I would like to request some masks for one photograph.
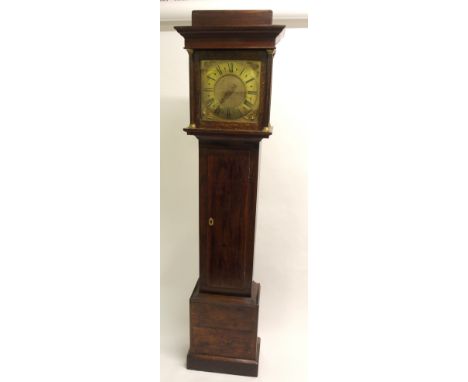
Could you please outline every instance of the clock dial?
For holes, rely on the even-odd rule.
[[[261,61],[237,60],[201,60],[201,112],[202,120],[207,121],[227,121],[247,123],[256,123],[258,120],[258,113],[260,94],[260,81]]]

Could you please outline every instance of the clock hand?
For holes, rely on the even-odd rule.
[[[233,84],[230,90],[226,91],[220,101],[220,104],[223,104],[225,100],[231,96],[234,93],[237,86],[238,85]]]

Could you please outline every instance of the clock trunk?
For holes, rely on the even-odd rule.
[[[208,292],[223,293],[242,296],[249,296],[251,292],[254,246],[257,187],[259,142],[212,140],[200,139],[199,144],[199,168],[200,230],[200,292]]]

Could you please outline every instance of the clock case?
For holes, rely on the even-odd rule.
[[[285,26],[272,24],[272,11],[192,11],[192,26],[174,27],[185,38],[185,48],[189,54],[190,108],[190,125],[183,130],[199,140],[199,241],[200,275],[190,299],[190,347],[187,357],[187,368],[199,370],[251,376],[258,376],[260,340],[257,336],[260,293],[260,284],[252,281],[254,254],[255,224],[260,141],[273,133],[269,123],[270,112],[272,65],[276,44],[283,35]],[[262,65],[259,89],[260,93],[258,117],[257,122],[219,121],[202,121],[201,116],[201,77],[200,60],[250,60],[261,61]]]

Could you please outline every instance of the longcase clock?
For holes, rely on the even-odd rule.
[[[190,90],[190,125],[183,130],[199,140],[199,279],[190,298],[190,347],[187,358],[187,368],[192,369],[252,376],[258,376],[260,340],[257,336],[260,292],[260,285],[252,280],[253,270],[259,150],[260,140],[270,137],[272,130],[269,122],[271,93],[272,63],[276,45],[285,30],[283,25],[272,25],[272,11],[192,11],[192,26],[174,27],[185,38],[185,48],[189,54]]]

